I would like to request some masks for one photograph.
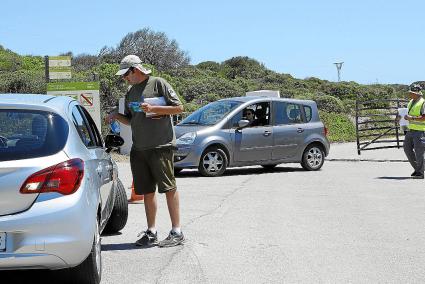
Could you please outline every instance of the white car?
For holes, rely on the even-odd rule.
[[[116,135],[108,135],[104,142],[93,120],[85,108],[72,98],[63,96],[8,94],[0,94],[0,270],[29,269],[64,269],[64,273],[71,276],[76,283],[100,283],[102,270],[100,234],[104,231],[116,232],[122,229],[127,222],[128,208],[125,190],[118,176],[117,167],[109,153],[111,149],[122,145],[123,139]]]

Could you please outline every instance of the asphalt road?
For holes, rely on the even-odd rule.
[[[133,245],[138,233],[145,228],[144,204],[129,204],[129,222],[120,235],[102,236],[103,276],[102,283],[325,283],[424,283],[425,279],[425,219],[424,180],[410,180],[411,167],[405,160],[402,150],[396,149],[357,156],[352,154],[353,144],[333,145],[334,154],[329,156],[322,169],[317,172],[306,172],[297,164],[280,165],[272,172],[268,172],[259,167],[230,169],[224,176],[215,178],[203,178],[195,171],[183,171],[176,181],[180,192],[183,230],[188,241],[179,247],[140,249]],[[159,204],[157,225],[160,238],[165,238],[170,228],[170,224],[164,196],[159,196]],[[128,164],[119,162],[120,176],[127,188],[132,183]]]

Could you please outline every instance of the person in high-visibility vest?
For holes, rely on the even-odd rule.
[[[405,136],[404,144],[403,145],[404,151],[410,163],[415,171],[411,174],[412,178],[419,179],[424,179],[424,162],[425,140],[424,132],[425,134],[425,101],[423,97],[421,85],[413,84],[410,88],[408,94],[410,100],[408,104],[408,114],[404,118],[409,121],[408,130]]]

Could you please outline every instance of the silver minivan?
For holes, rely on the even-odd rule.
[[[187,168],[197,168],[203,176],[218,176],[223,174],[228,167],[234,167],[254,165],[260,165],[267,169],[272,169],[277,165],[283,163],[300,163],[304,169],[312,171],[319,170],[322,166],[327,155],[330,147],[326,128],[320,119],[316,102],[309,100],[301,100],[273,97],[260,97],[248,96],[229,98],[210,103],[197,110],[175,126],[177,149],[175,156],[175,173]]]

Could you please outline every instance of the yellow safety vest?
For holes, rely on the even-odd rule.
[[[421,112],[422,107],[425,101],[424,98],[421,97],[412,107],[413,101],[412,99],[408,104],[408,110],[409,110],[408,114],[412,116],[416,116],[417,117],[422,115]],[[420,131],[425,131],[425,121],[411,120],[409,122],[408,129]]]

